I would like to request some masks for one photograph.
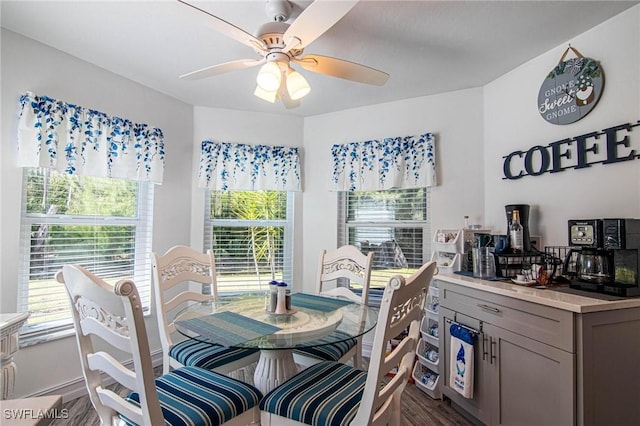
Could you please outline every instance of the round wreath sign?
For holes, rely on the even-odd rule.
[[[596,105],[602,93],[604,82],[602,68],[594,59],[582,56],[577,50],[569,46],[562,56],[559,63],[548,75],[541,85],[538,96],[538,109],[543,119],[552,124],[563,125],[575,122],[585,117]],[[578,57],[568,60],[564,60],[569,50],[573,51]]]

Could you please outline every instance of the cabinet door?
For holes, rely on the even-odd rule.
[[[574,355],[556,348],[494,326],[484,323],[484,331],[488,336],[489,353],[488,358],[489,367],[492,371],[491,382],[492,424],[497,425],[539,426],[544,425],[575,425],[575,402],[573,385],[575,376]]]
[[[449,385],[450,376],[451,342],[450,325],[454,318],[454,313],[447,309],[440,307],[440,335],[444,337],[440,349],[441,356],[440,357],[442,365],[440,370],[444,377],[441,377],[443,393],[458,405],[474,417],[478,419],[485,424],[491,424],[491,405],[487,399],[489,388],[489,378],[486,374],[488,371],[488,342],[484,346],[482,341],[489,342],[487,337],[483,335],[479,335],[474,348],[474,387],[473,398],[466,398],[453,389]],[[476,329],[480,326],[478,321],[458,313],[455,316],[456,321],[461,324]]]

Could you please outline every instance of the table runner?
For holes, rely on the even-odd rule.
[[[226,312],[226,311],[202,317],[194,318],[186,320],[177,321],[176,324],[184,328],[199,334],[202,337],[208,339],[212,342],[225,346],[234,346],[256,338],[275,333],[281,329],[277,327],[255,320],[233,312]]]
[[[295,293],[291,295],[291,305],[298,307],[316,310],[323,312],[330,312],[355,302],[343,299],[339,299],[304,293]]]

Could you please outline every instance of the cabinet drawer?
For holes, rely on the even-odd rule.
[[[508,330],[513,332],[575,354],[575,344],[573,334],[573,313],[512,298],[441,281],[440,286],[440,302],[442,306],[449,309]]]

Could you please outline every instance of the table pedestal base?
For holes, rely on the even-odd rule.
[[[262,350],[256,368],[254,376],[254,384],[264,395],[287,380],[297,374],[298,370],[294,360],[292,350],[284,350]]]

